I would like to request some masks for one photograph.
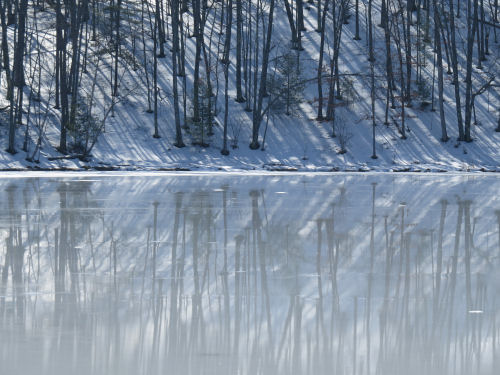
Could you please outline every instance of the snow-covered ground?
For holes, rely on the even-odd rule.
[[[371,137],[369,67],[366,50],[365,6],[360,5],[361,41],[354,41],[354,17],[344,26],[340,54],[340,73],[351,77],[357,94],[350,105],[343,105],[337,108],[337,115],[349,140],[346,154],[340,154],[339,137],[331,138],[331,123],[315,121],[317,89],[314,82],[317,72],[319,34],[314,31],[316,23],[316,5],[307,4],[305,11],[305,30],[302,42],[304,49],[300,54],[302,78],[308,81],[304,91],[304,100],[294,115],[288,116],[277,112],[270,116],[264,150],[249,150],[252,114],[244,111],[244,104],[235,103],[234,64],[230,65],[229,138],[230,156],[221,156],[224,81],[222,65],[212,72],[212,80],[219,80],[218,109],[213,136],[207,138],[208,147],[193,146],[188,131],[183,130],[187,147],[180,149],[174,147],[174,122],[171,93],[171,59],[168,53],[166,58],[159,59],[159,76],[160,98],[158,113],[160,139],[153,138],[153,114],[147,113],[147,97],[143,67],[134,72],[130,66],[121,66],[120,92],[124,95],[116,106],[115,115],[106,121],[105,132],[101,135],[89,161],[74,159],[58,159],[59,113],[46,101],[49,96],[47,84],[42,90],[42,112],[48,112],[46,132],[43,139],[39,163],[28,162],[23,150],[12,156],[4,151],[7,147],[7,122],[4,112],[0,129],[0,169],[81,169],[97,168],[127,170],[187,169],[192,170],[263,170],[267,169],[311,171],[403,171],[500,171],[500,133],[494,131],[499,114],[500,98],[498,87],[494,87],[476,98],[476,122],[472,128],[473,143],[458,142],[453,88],[449,75],[445,76],[445,110],[450,139],[446,144],[440,141],[439,111],[432,112],[429,106],[422,107],[418,99],[414,99],[414,107],[406,109],[407,139],[403,141],[393,120],[398,121],[400,109],[391,110],[390,125],[383,125],[385,109],[385,55],[383,43],[383,29],[375,27],[376,73],[376,148],[378,159],[372,160]],[[95,116],[100,117],[110,102],[110,60],[101,54],[97,79]],[[290,33],[284,9],[280,4],[276,10],[271,58],[287,52]],[[500,60],[500,44],[494,42],[492,37],[490,41],[490,54],[482,70],[476,69],[474,73],[474,87],[479,87],[490,73],[498,76]],[[37,15],[43,32],[43,46],[49,51],[53,48],[54,28],[54,15],[51,7]],[[465,49],[466,29],[463,17],[457,20],[457,42],[460,52],[459,65],[464,66],[463,55]],[[89,56],[87,73],[83,78],[81,97],[85,98],[94,76],[96,59]],[[427,82],[432,82],[433,64],[433,51],[428,47],[427,61],[422,70]],[[53,74],[53,54],[42,54],[45,78]],[[188,38],[186,44],[187,61],[193,61],[194,38]],[[187,96],[191,96],[192,72],[193,66],[187,64]],[[20,151],[23,142],[25,125],[18,127],[16,147]],[[29,145],[31,153],[37,138],[37,129],[32,124]],[[208,51],[213,66],[217,65],[220,57],[215,47]],[[131,51],[131,40],[129,31],[123,41],[122,49]],[[380,18],[379,1],[374,1],[374,17],[376,21]],[[126,1],[126,7],[138,7],[134,1]],[[262,138],[267,120],[266,116],[260,129]],[[147,45],[150,61],[152,44],[149,39]],[[206,26],[206,43],[212,27]],[[461,69],[459,81],[463,82],[465,69]],[[136,57],[141,64],[142,54],[138,49]],[[93,43],[89,47],[90,52],[99,47]],[[186,25],[191,16],[184,12]],[[166,52],[171,47],[167,39]],[[231,59],[236,52],[231,48]],[[438,109],[437,98],[433,106]],[[208,25],[217,23],[210,19]]]

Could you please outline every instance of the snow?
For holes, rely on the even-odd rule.
[[[119,89],[123,96],[116,106],[115,115],[106,121],[105,132],[101,135],[89,161],[74,159],[48,159],[60,156],[56,150],[59,136],[58,121],[59,115],[52,104],[42,103],[42,111],[48,111],[47,130],[43,140],[39,163],[27,162],[23,150],[12,156],[4,151],[7,147],[7,123],[4,115],[0,129],[0,170],[85,170],[89,169],[142,170],[238,171],[261,170],[332,171],[409,171],[420,172],[453,171],[500,171],[500,133],[494,132],[500,106],[500,94],[498,88],[492,88],[476,99],[477,124],[472,127],[473,143],[456,142],[457,136],[453,86],[446,75],[445,90],[446,116],[450,141],[443,144],[440,140],[439,111],[431,112],[428,107],[422,108],[416,99],[412,108],[407,108],[408,139],[402,140],[394,124],[383,125],[384,113],[385,58],[382,29],[375,26],[377,91],[376,116],[376,148],[378,160],[371,159],[371,123],[370,119],[368,65],[366,50],[364,7],[360,6],[361,41],[354,41],[354,16],[344,29],[340,57],[340,71],[353,77],[357,96],[352,105],[337,108],[337,115],[343,118],[351,137],[346,154],[339,154],[339,139],[330,137],[332,123],[316,121],[315,99],[318,91],[313,81],[306,86],[303,102],[295,115],[274,114],[270,116],[264,151],[249,149],[252,114],[244,111],[244,104],[236,103],[234,81],[230,79],[230,105],[229,144],[236,143],[238,147],[230,150],[230,156],[221,156],[223,111],[218,114],[213,136],[208,138],[209,147],[192,146],[188,133],[183,129],[186,147],[180,150],[173,146],[174,132],[171,92],[170,41],[166,44],[167,57],[159,60],[159,83],[161,99],[158,114],[160,139],[153,139],[153,115],[147,112],[147,94],[144,87],[144,71],[141,66],[135,73],[130,67],[122,66],[120,72],[123,76]],[[305,22],[307,30],[302,37],[304,51],[300,52],[303,78],[312,81],[316,75],[319,43],[319,34],[315,32],[316,8],[306,3]],[[109,80],[111,60],[103,56],[99,65],[95,115],[99,118],[111,101]],[[280,5],[276,10],[271,59],[287,50],[289,30],[284,9]],[[490,45],[491,53],[482,71],[476,69],[474,73],[475,88],[486,79],[487,72],[498,75],[500,60],[500,46],[492,41]],[[43,27],[45,48],[51,48],[54,36],[53,21],[53,10],[47,7],[48,11],[37,14]],[[459,65],[463,66],[466,32],[463,16],[458,22],[457,44],[461,50]],[[95,60],[89,57],[89,67],[82,84],[82,98],[88,93],[94,72]],[[223,109],[223,68],[219,66],[219,80],[218,109]],[[429,48],[430,56],[422,73],[432,82],[432,52]],[[46,80],[51,74],[51,53],[43,56]],[[194,53],[194,38],[187,38],[186,53],[189,61]],[[21,150],[25,125],[18,127],[16,149]],[[186,65],[188,81],[187,95],[191,94],[192,65]],[[30,148],[31,153],[38,135],[32,125]],[[375,0],[373,20],[379,20],[379,2]],[[215,48],[209,53],[213,65],[218,61]],[[131,41],[128,37],[121,48],[131,50]],[[49,97],[48,88],[44,85],[43,98]],[[230,77],[234,77],[234,64],[230,64]],[[260,132],[261,138],[267,121],[265,117]],[[391,115],[397,118],[399,110],[391,110]],[[465,72],[463,68],[459,78],[462,83]],[[94,43],[89,46],[90,52],[98,46]],[[139,6],[131,0],[126,6]],[[235,48],[231,49],[231,58],[235,57]],[[152,44],[149,39],[147,46],[150,52]],[[206,26],[207,42],[210,29]],[[186,22],[191,15],[185,13]],[[141,61],[139,50],[136,57]]]

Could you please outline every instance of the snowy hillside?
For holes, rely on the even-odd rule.
[[[323,109],[324,118],[318,121],[318,62],[320,58],[321,33],[316,30],[326,0],[303,2],[302,50],[290,48],[291,33],[285,5],[290,3],[292,19],[298,20],[299,2],[279,0],[275,4],[267,80],[267,94],[263,99],[258,137],[260,148],[253,150],[249,148],[260,86],[264,47],[271,1],[264,1],[261,10],[254,1],[243,1],[242,49],[244,60],[242,84],[246,102],[236,102],[237,14],[236,1],[203,1],[203,37],[198,68],[195,64],[198,38],[194,34],[194,1],[185,1],[188,10],[180,13],[180,57],[175,69],[185,69],[185,75],[177,78],[181,132],[185,147],[177,148],[172,55],[173,41],[171,5],[179,2],[142,2],[134,0],[74,2],[89,9],[88,21],[80,21],[78,43],[72,43],[71,10],[63,7],[67,25],[65,29],[68,77],[72,66],[73,46],[79,47],[76,104],[78,108],[75,122],[68,122],[66,153],[60,153],[62,111],[55,108],[57,79],[56,68],[56,14],[58,1],[27,1],[22,124],[16,123],[7,94],[6,69],[2,71],[0,127],[0,169],[143,169],[236,170],[367,171],[500,171],[500,132],[495,131],[500,113],[500,40],[496,5],[485,4],[477,38],[487,41],[489,54],[479,70],[476,42],[473,46],[472,89],[474,101],[471,129],[472,142],[458,141],[456,99],[451,70],[450,26],[446,23],[441,36],[444,75],[443,106],[449,140],[443,143],[438,94],[438,68],[436,63],[434,3],[440,8],[439,18],[449,20],[448,2],[417,1],[411,15],[410,39],[412,44],[409,100],[402,100],[405,88],[397,82],[407,73],[403,39],[397,40],[400,16],[404,14],[401,2],[390,1],[390,40],[395,87],[392,92],[394,107],[388,106],[386,125],[387,59],[384,28],[379,26],[386,2],[374,1],[372,5],[374,63],[368,61],[368,1],[359,1],[359,40],[356,40],[355,1],[334,1],[326,13],[323,65],[321,76],[323,96],[327,100],[333,76],[335,97]],[[462,16],[455,19],[459,90],[465,112],[467,58],[467,6],[473,2],[460,2]],[[12,24],[4,27],[9,44],[8,52],[13,65],[18,28]],[[198,73],[201,122],[193,121],[194,77]],[[165,32],[165,57],[154,58],[154,48],[159,51],[157,32]],[[337,66],[332,65],[339,18],[342,22]],[[14,154],[9,153],[9,124],[15,121]],[[157,64],[157,111],[154,102],[155,60]],[[227,127],[227,155],[222,155],[225,123]],[[233,4],[232,24],[227,17],[227,4]],[[227,66],[227,120],[226,123],[225,71]],[[231,40],[227,42],[226,24],[231,25]],[[225,46],[228,42],[229,65],[225,64]],[[205,95],[208,81],[212,87],[213,96]],[[372,92],[376,126],[372,128]],[[112,25],[118,18],[120,25],[118,34]],[[346,17],[338,18],[333,11],[343,11]],[[334,118],[325,114],[334,107]],[[66,97],[71,103],[75,93]]]

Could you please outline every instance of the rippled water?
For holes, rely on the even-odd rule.
[[[497,374],[500,367],[500,178],[495,176],[411,175],[202,175],[171,175],[157,176],[85,176],[26,178],[0,178],[0,374],[273,374]]]

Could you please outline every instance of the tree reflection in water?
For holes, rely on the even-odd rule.
[[[152,177],[44,178],[0,179],[0,356],[2,374],[354,374],[494,374],[499,367],[499,328],[500,198],[500,179],[494,177],[358,175],[316,176],[174,176]]]

